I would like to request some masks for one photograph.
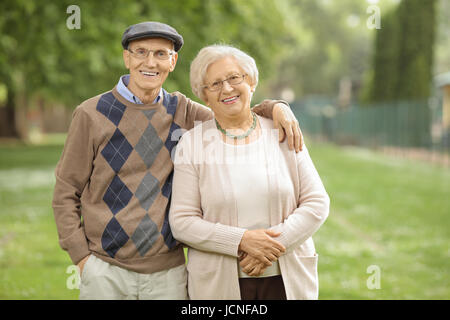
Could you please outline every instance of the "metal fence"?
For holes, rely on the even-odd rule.
[[[356,145],[365,147],[374,148],[404,156],[411,156],[440,163],[446,166],[450,166],[450,131],[442,126],[442,109],[439,100],[399,102],[386,104],[366,105],[367,106],[352,105],[345,108],[336,107],[332,102],[324,99],[312,99],[290,103],[300,123],[302,130],[307,134],[325,139],[338,144],[349,145]]]

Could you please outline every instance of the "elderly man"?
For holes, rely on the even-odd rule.
[[[169,226],[168,215],[172,189],[173,165],[171,154],[182,129],[190,130],[196,121],[204,121],[212,118],[212,112],[207,108],[189,99],[179,92],[169,93],[162,88],[167,77],[174,69],[184,40],[173,27],[157,22],[144,22],[128,27],[122,37],[124,63],[130,74],[121,77],[117,85],[111,90],[85,101],[75,109],[62,155],[55,170],[56,180],[53,202],[54,213],[61,247],[68,252],[74,264],[79,265],[81,276],[80,299],[187,299],[185,260],[182,248],[173,237]],[[286,132],[291,148],[300,149],[301,134],[298,124],[289,107],[279,101],[265,101],[252,110],[264,116],[273,117],[277,126]]]

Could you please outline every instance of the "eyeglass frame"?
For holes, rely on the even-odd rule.
[[[248,76],[248,74],[240,74],[238,75],[243,78],[242,79],[239,83],[232,84],[228,81],[233,77],[237,75],[235,74],[234,74],[223,80],[217,81],[217,82],[220,82],[220,86],[219,88],[215,90],[211,90],[210,87],[212,85],[203,85],[202,88],[207,89],[211,92],[215,92],[219,91],[223,88],[223,84],[225,81],[231,86],[237,85],[242,83],[245,79],[246,76]]]
[[[175,52],[174,50],[166,49],[149,50],[145,48],[137,48],[140,49],[145,49],[147,52],[148,53],[144,56],[146,57],[141,57],[141,58],[136,56],[137,53],[128,48],[126,50],[130,52],[136,59],[141,59],[139,60],[147,59],[151,51],[152,53],[153,51],[153,57],[161,61],[166,61],[170,59],[170,55],[171,57]],[[169,51],[169,57],[166,59],[160,59],[155,56],[154,53],[158,51],[163,51],[165,50]]]

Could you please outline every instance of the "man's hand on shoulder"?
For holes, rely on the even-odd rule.
[[[277,103],[273,108],[273,121],[275,128],[279,128],[279,139],[280,143],[284,141],[287,136],[288,142],[288,146],[290,150],[295,149],[296,153],[302,150],[303,142],[303,136],[300,128],[299,123],[296,118],[290,107],[283,103]]]

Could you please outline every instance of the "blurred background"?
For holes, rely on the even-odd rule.
[[[111,89],[126,72],[122,58],[121,36],[127,26],[147,20],[156,20],[172,25],[184,36],[185,44],[179,53],[177,66],[164,85],[167,91],[179,91],[195,100],[189,85],[189,64],[203,46],[219,42],[237,46],[255,58],[260,72],[260,81],[252,103],[268,98],[288,100],[298,119],[313,160],[331,198],[330,217],[314,237],[319,258],[320,299],[449,299],[450,162],[450,0],[227,0],[69,1],[19,0],[0,2],[0,299],[77,299],[76,281],[68,255],[59,248],[51,204],[54,182],[54,169],[61,153],[74,108],[84,100]]]

